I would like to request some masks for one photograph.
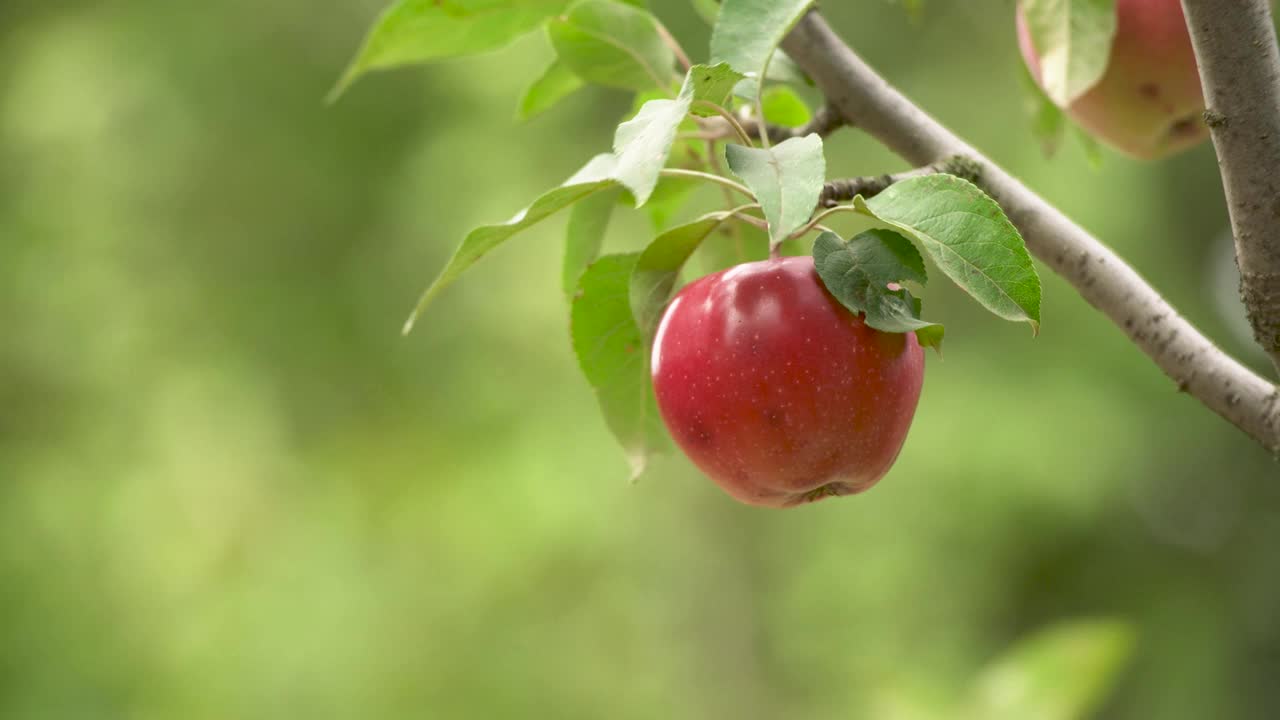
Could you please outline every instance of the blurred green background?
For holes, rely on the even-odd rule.
[[[1111,325],[1046,270],[1043,334],[998,321],[944,282],[924,294],[929,314],[949,327],[945,362],[933,357],[912,434],[894,471],[869,494],[780,512],[737,506],[678,457],[664,458],[635,486],[575,366],[558,278],[561,219],[542,224],[495,253],[440,299],[409,339],[397,332],[415,297],[470,226],[502,220],[605,148],[629,97],[591,88],[525,125],[513,120],[516,97],[551,54],[538,33],[486,57],[370,76],[332,107],[321,102],[381,5],[376,0],[183,3],[0,0],[0,626],[0,718],[907,718],[965,693],[978,669],[1026,634],[1072,617],[1119,617],[1135,624],[1136,654],[1098,718],[1273,718],[1280,706],[1280,467],[1240,433],[1182,394]],[[1046,162],[1026,125],[1010,1],[931,2],[919,23],[887,0],[831,5],[831,22],[894,83],[1119,250],[1214,339],[1261,368],[1239,328],[1221,255],[1226,219],[1211,147],[1147,166],[1110,154],[1094,169],[1075,142]],[[828,141],[832,176],[900,170],[904,165],[855,130]],[[695,56],[704,58],[708,29],[682,1],[651,4]],[[610,247],[638,247],[647,240],[641,213],[615,222]]]

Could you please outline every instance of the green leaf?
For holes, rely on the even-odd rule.
[[[646,346],[633,317],[630,304],[630,281],[639,253],[603,256],[588,268],[581,278],[571,312],[571,331],[574,349],[584,374],[595,391],[606,422],[624,450],[630,466],[633,480],[643,473],[649,457],[666,446],[666,438],[652,389]]]
[[[1075,720],[1090,717],[1099,704],[1111,691],[1120,673],[1128,663],[1135,641],[1133,629],[1126,623],[1109,620],[1084,620],[1060,623],[1021,641],[981,672],[975,685],[972,701],[972,717],[987,720]]]
[[[685,204],[691,195],[701,184],[697,179],[685,177],[661,177],[645,206],[654,231],[660,232],[666,229],[673,218]]]
[[[1040,317],[1041,284],[1023,239],[996,202],[970,182],[951,175],[934,174],[912,178],[894,184],[868,201],[856,196],[853,203],[862,212],[902,231],[917,241],[946,275],[993,313],[1006,320],[1027,322],[1038,332]]]
[[[617,159],[606,153],[595,157],[565,183],[537,198],[532,205],[516,214],[512,219],[504,223],[479,227],[469,233],[438,276],[424,292],[404,326],[403,333],[409,333],[417,318],[441,291],[484,255],[517,233],[533,225],[565,207],[615,183],[612,173]]]
[[[815,0],[724,0],[711,37],[711,63],[725,62],[738,71],[758,79],[763,76],[778,45]],[[748,90],[745,94],[752,95],[753,91]]]
[[[813,252],[815,267],[825,286],[851,312],[863,314],[866,324],[878,330],[896,333],[915,332],[922,345],[940,349],[944,333],[942,325],[920,319],[920,302],[897,283],[909,281],[924,285],[927,279],[923,259],[909,240],[893,231],[880,229],[861,233],[846,243],[833,233],[824,231],[815,241]]]
[[[582,0],[573,5],[565,16],[551,20],[548,25],[548,33],[560,59],[584,80],[601,85],[631,89],[666,88],[673,77],[674,52],[664,41],[653,16],[645,10],[610,0]]]
[[[1083,129],[1073,124],[1072,129],[1073,133],[1080,145],[1091,168],[1096,171],[1101,169],[1104,163],[1104,153],[1097,139]]]
[[[680,125],[690,111],[695,100],[705,100],[722,91],[733,72],[726,66],[711,67],[696,65],[687,73],[680,92],[675,99],[657,99],[646,102],[633,118],[619,125],[614,135],[614,151],[617,158],[615,177],[633,193],[636,207],[644,205],[652,192],[669,155]]]
[[[1039,142],[1046,157],[1052,157],[1060,147],[1066,128],[1065,112],[1055,104],[1044,92],[1037,83],[1026,66],[1022,65],[1021,75],[1024,92],[1024,106],[1031,121],[1031,128],[1033,135]]]
[[[329,101],[336,100],[360,75],[373,70],[474,54],[496,49],[533,30],[547,19],[563,11],[569,0],[452,0],[446,3],[435,0],[398,0],[386,9],[375,22],[365,39],[362,47],[329,95]]]
[[[725,226],[704,240],[698,252],[698,265],[704,273],[713,273],[744,263],[762,261],[770,256],[770,245],[767,232],[761,229],[740,223]]]
[[[630,302],[635,319],[643,337],[649,339],[656,328],[682,268],[705,239],[733,214],[730,210],[707,214],[689,223],[671,229],[657,236],[641,254],[636,264],[631,281]]]
[[[726,145],[726,159],[730,168],[752,191],[761,205],[769,226],[770,241],[776,243],[807,222],[817,204],[825,178],[825,162],[822,139],[817,135],[811,134],[802,138],[791,138],[768,149],[759,149],[733,144]]]
[[[789,87],[785,86],[773,86],[765,90],[762,95],[762,109],[764,117],[767,122],[788,127],[800,127],[812,120],[812,112],[804,100]]]
[[[566,229],[565,253],[562,274],[562,286],[566,297],[572,297],[577,288],[578,281],[583,272],[596,258],[602,245],[613,210],[622,194],[622,189],[617,187],[594,193],[575,204],[571,210]]]
[[[557,59],[546,67],[540,77],[533,82],[525,91],[520,101],[517,114],[519,120],[526,120],[548,109],[564,98],[583,87],[584,83],[565,63]]]
[[[698,15],[708,24],[714,26],[717,20],[720,8],[720,4],[718,0],[691,0],[691,4]]]
[[[1021,0],[1019,5],[1020,15],[1028,31],[1039,62],[1039,79],[1047,95],[1059,106],[1065,107],[1096,84],[1102,77],[1107,67],[1117,24],[1115,0]]]
[[[743,79],[743,75],[725,63],[719,63],[715,65],[695,65],[689,69],[687,82],[692,82],[694,104],[690,110],[695,114],[701,116],[709,116],[718,114],[715,110],[697,102],[701,101],[724,107],[729,96],[737,83]]]

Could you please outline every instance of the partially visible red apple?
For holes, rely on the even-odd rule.
[[[1139,159],[1155,159],[1189,148],[1209,137],[1202,115],[1205,108],[1195,56],[1179,0],[1116,0],[1117,27],[1107,67],[1100,81],[1065,108],[1068,115],[1091,134],[1117,150]],[[1040,63],[1020,5],[1016,20],[1020,50],[1031,73],[1043,87]]]
[[[780,258],[745,264],[701,278],[685,287],[667,308],[656,335],[652,358],[652,376],[660,413],[676,442],[699,468],[737,500],[754,505],[784,507],[832,496],[861,492],[876,483],[893,465],[907,435],[923,384],[924,354],[914,334],[884,333],[870,328],[829,294],[815,270],[812,256]]]

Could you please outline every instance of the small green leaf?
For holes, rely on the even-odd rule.
[[[526,120],[548,109],[583,86],[584,82],[564,63],[557,59],[547,66],[540,77],[535,80],[525,91],[520,101],[517,115],[520,120]]]
[[[972,698],[972,717],[987,720],[1026,720],[1030,718],[1049,720],[1081,720],[1090,717],[1099,704],[1112,690],[1120,673],[1128,663],[1135,641],[1133,629],[1126,623],[1109,620],[1086,620],[1060,623],[1021,641],[981,672],[977,680]]]
[[[922,257],[910,241],[893,231],[880,229],[861,233],[846,243],[833,233],[823,232],[815,242],[813,252],[815,267],[825,286],[851,312],[863,314],[866,324],[878,330],[896,333],[915,332],[921,344],[939,349],[944,335],[943,326],[920,319],[920,301],[896,284],[908,281],[924,285],[927,278]]]
[[[1038,85],[1028,69],[1023,65],[1021,75],[1024,92],[1024,106],[1030,119],[1033,136],[1038,140],[1046,157],[1052,157],[1060,147],[1066,128],[1065,112],[1055,104]]]
[[[856,196],[853,203],[862,212],[902,231],[917,241],[943,272],[990,311],[1007,320],[1028,322],[1038,332],[1040,317],[1041,284],[1023,239],[996,202],[970,182],[951,175],[933,174],[908,179],[894,184],[868,201]]]
[[[357,78],[368,71],[479,53],[499,48],[536,28],[549,18],[563,11],[569,0],[456,0],[446,3],[435,0],[397,0],[380,15],[367,35],[362,47],[330,94],[330,101],[336,100]]]
[[[789,87],[785,86],[771,86],[762,93],[762,109],[764,117],[767,122],[788,127],[800,127],[812,120],[812,112],[804,100]]]
[[[698,15],[708,24],[714,26],[717,20],[720,8],[720,4],[718,0],[691,0],[691,4]]]
[[[746,75],[753,75],[757,79],[764,75],[777,46],[811,6],[814,0],[724,0],[712,33],[711,44],[711,63],[727,62],[730,66]]]
[[[825,178],[825,162],[822,139],[815,133],[802,138],[791,138],[768,149],[759,149],[733,144],[726,145],[726,159],[729,167],[755,194],[769,223],[769,234],[772,242],[778,242],[807,222],[817,204]]]
[[[638,208],[646,203],[656,184],[669,155],[679,127],[689,113],[695,99],[704,100],[722,91],[733,72],[726,66],[709,67],[697,64],[687,73],[680,91],[675,99],[656,99],[647,101],[633,118],[620,124],[614,135],[614,151],[617,158],[615,177],[632,192]]]
[[[1019,0],[1019,17],[1029,33],[1034,51],[1039,60],[1039,80],[1047,95],[1060,107],[1065,107],[1096,84],[1106,71],[1117,26],[1115,0]]]
[[[737,83],[743,79],[743,75],[730,67],[726,62],[713,65],[695,65],[689,69],[687,82],[693,83],[693,99],[716,105],[725,106],[727,99]],[[695,102],[691,109],[694,114],[702,116],[710,116],[718,113],[713,109]]]
[[[578,202],[572,207],[566,228],[566,237],[564,261],[562,273],[562,286],[566,297],[572,298],[582,273],[596,258],[602,245],[612,213],[622,194],[622,189],[614,187],[595,193]]]
[[[646,345],[632,315],[630,303],[630,281],[639,253],[602,256],[582,274],[571,312],[571,331],[574,349],[584,374],[595,391],[606,422],[624,450],[630,466],[633,480],[643,473],[650,455],[667,447],[666,437],[652,389]]]
[[[631,307],[642,336],[649,339],[656,328],[682,268],[704,240],[733,214],[729,210],[708,214],[689,223],[671,229],[655,238],[643,252],[636,263],[631,282]]]
[[[424,292],[404,326],[403,333],[409,333],[418,317],[438,294],[485,254],[519,232],[567,206],[616,183],[612,173],[617,159],[607,153],[595,157],[565,183],[537,198],[532,205],[516,214],[512,219],[504,223],[479,227],[469,233],[438,276]]]
[[[645,10],[610,0],[582,0],[573,5],[565,16],[551,20],[548,25],[548,33],[560,59],[584,80],[601,85],[631,89],[666,88],[673,77],[674,52],[664,41],[653,16]]]
[[[659,232],[666,230],[673,218],[687,202],[690,196],[702,183],[697,179],[685,177],[662,177],[659,181],[645,206],[654,231]]]

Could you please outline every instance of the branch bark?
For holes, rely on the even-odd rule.
[[[782,47],[812,77],[828,99],[850,123],[859,126],[913,165],[928,165],[958,154],[973,160],[980,171],[979,184],[998,202],[1024,237],[1031,252],[1075,287],[1084,299],[1107,316],[1184,391],[1194,397],[1275,454],[1280,454],[1280,389],[1222,352],[1164,300],[1139,274],[1110,249],[920,109],[878,75],[835,34],[817,11],[808,13],[785,40]]]
[[[852,200],[855,196],[860,195],[867,199],[879,194],[895,183],[915,177],[939,173],[951,174],[973,182],[979,181],[981,168],[963,156],[956,156],[925,166],[897,173],[841,179],[829,181],[824,184],[818,204],[819,208],[828,208],[836,206],[839,202]]]
[[[1280,60],[1269,0],[1183,0],[1184,12],[1194,46],[1208,109],[1205,116],[1219,160],[1220,171],[1231,219],[1241,280],[1240,292],[1256,339],[1280,370],[1280,174]]]

